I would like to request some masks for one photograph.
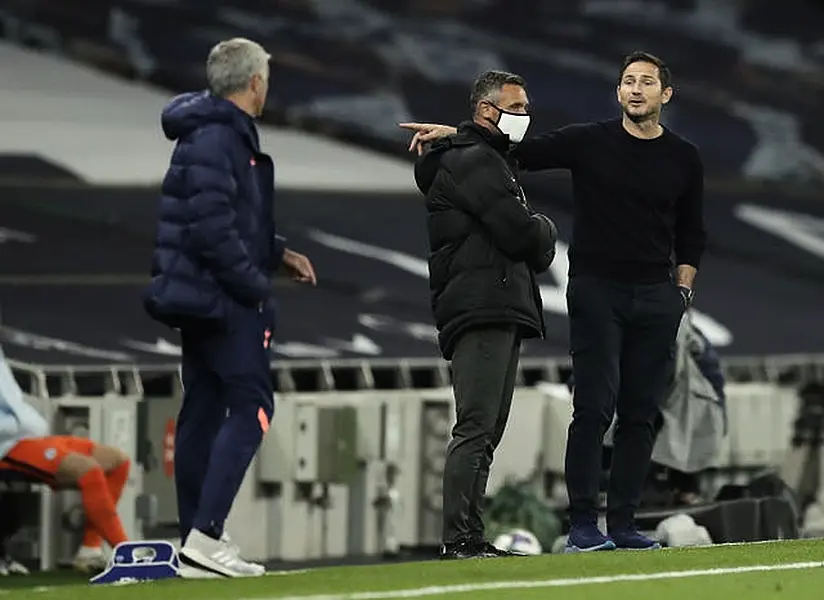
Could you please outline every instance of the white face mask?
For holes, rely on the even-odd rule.
[[[512,143],[518,143],[522,141],[530,124],[530,115],[508,112],[499,108],[500,114],[498,121],[496,125],[503,134],[507,135]]]

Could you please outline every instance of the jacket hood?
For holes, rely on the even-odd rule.
[[[415,164],[415,180],[419,189],[423,194],[427,194],[435,180],[444,152],[453,147],[468,146],[482,143],[486,143],[505,156],[509,148],[509,141],[507,137],[501,134],[497,134],[471,121],[467,121],[460,124],[456,135],[439,139],[421,156],[417,160]]]
[[[253,119],[230,101],[213,95],[207,91],[181,94],[172,99],[163,109],[161,119],[162,129],[168,140],[175,141],[208,124],[220,123],[230,126],[241,134],[248,137],[251,144],[257,150],[259,146],[259,140]]]

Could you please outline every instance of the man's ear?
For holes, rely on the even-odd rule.
[[[479,104],[478,109],[478,116],[482,117],[486,119],[494,120],[492,114],[493,109],[488,102],[484,101]]]
[[[254,74],[250,80],[250,89],[255,93],[259,92],[260,88],[262,84],[262,78],[260,74]]]

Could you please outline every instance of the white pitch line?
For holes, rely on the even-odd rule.
[[[471,584],[426,587],[413,589],[347,593],[343,594],[308,595],[281,597],[269,597],[262,599],[249,598],[244,600],[383,600],[424,597],[448,594],[498,590],[561,587],[569,587],[627,582],[638,582],[699,577],[742,574],[760,572],[800,570],[824,567],[824,562],[800,562],[794,563],[767,565],[758,565],[739,567],[676,571],[642,574],[624,574],[609,576],[523,581],[506,581]]]

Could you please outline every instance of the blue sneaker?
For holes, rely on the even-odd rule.
[[[601,532],[596,525],[578,525],[572,527],[569,533],[565,553],[607,551],[616,549],[615,543]]]
[[[662,548],[660,543],[643,535],[634,529],[628,529],[609,533],[610,537],[614,543],[615,548],[622,550],[657,550]]]

